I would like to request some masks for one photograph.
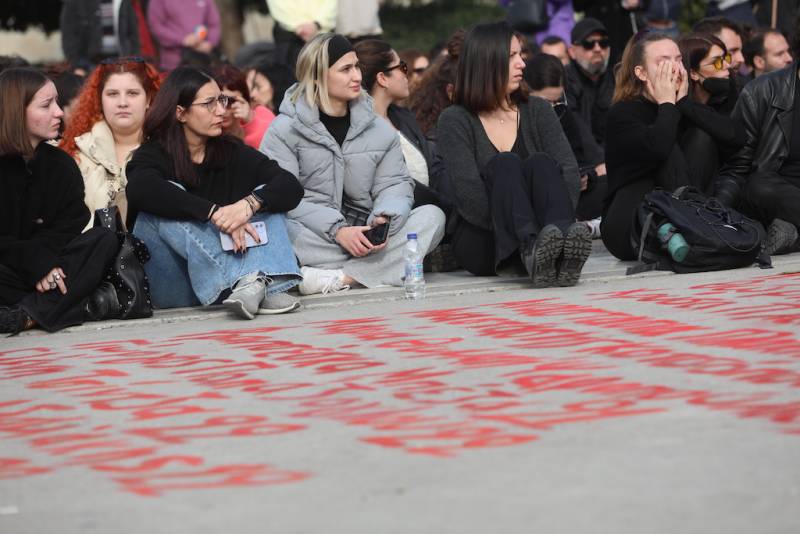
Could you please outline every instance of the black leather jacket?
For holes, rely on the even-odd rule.
[[[745,144],[741,149],[731,156],[720,170],[719,175],[735,179],[741,186],[752,173],[779,170],[788,154],[792,130],[793,109],[795,104],[795,91],[799,63],[795,62],[787,68],[760,76],[745,86],[732,113],[732,117],[743,124],[745,131]]]

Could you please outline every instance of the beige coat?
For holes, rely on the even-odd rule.
[[[85,182],[85,202],[92,214],[87,229],[93,225],[94,215],[95,210],[117,205],[124,223],[127,212],[127,200],[125,194],[127,179],[125,175],[125,167],[118,165],[113,135],[105,120],[101,120],[94,125],[91,131],[80,136],[75,139],[78,150],[75,157]]]

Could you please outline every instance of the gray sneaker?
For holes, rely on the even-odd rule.
[[[266,277],[258,271],[244,276],[237,281],[230,296],[222,302],[223,306],[242,318],[253,319],[258,312],[260,304],[265,299],[266,285]]]
[[[267,315],[287,313],[291,312],[300,308],[301,306],[299,299],[284,292],[279,293],[267,294],[264,298],[259,307],[257,313],[261,315]]]
[[[791,223],[777,218],[773,220],[768,229],[764,247],[764,252],[768,255],[777,255],[792,252],[793,246],[798,239],[798,229]]]

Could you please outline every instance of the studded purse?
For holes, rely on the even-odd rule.
[[[94,226],[104,227],[116,233],[120,245],[119,250],[113,262],[105,275],[105,279],[114,286],[120,306],[120,312],[119,319],[129,319],[144,318],[152,316],[152,306],[150,298],[148,281],[143,265],[151,258],[146,245],[132,234],[122,230],[121,217],[115,205],[110,208],[96,209]]]

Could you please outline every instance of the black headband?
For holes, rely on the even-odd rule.
[[[331,67],[343,56],[349,52],[354,51],[354,49],[350,41],[341,35],[335,34],[328,42],[329,67]]]

